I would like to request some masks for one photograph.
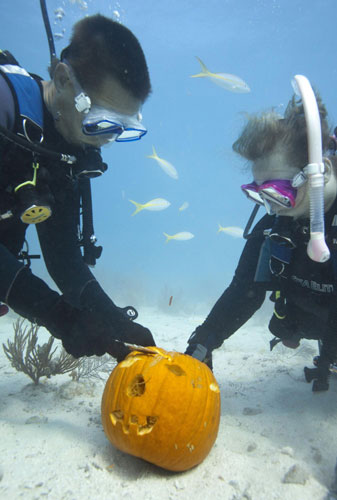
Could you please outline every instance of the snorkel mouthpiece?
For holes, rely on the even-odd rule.
[[[310,208],[310,239],[307,248],[307,254],[313,261],[322,263],[326,261],[330,258],[330,251],[325,241],[324,220],[324,165],[322,155],[322,148],[321,125],[318,107],[314,93],[309,81],[304,75],[295,75],[292,84],[295,92],[302,100],[306,121],[308,144],[308,152],[309,164],[303,169],[308,178],[309,186]]]

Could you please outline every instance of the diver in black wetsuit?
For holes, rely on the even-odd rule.
[[[304,99],[292,98],[282,118],[274,111],[250,117],[241,135],[232,148],[251,164],[254,182],[241,186],[245,194],[259,205],[264,205],[268,212],[256,225],[250,234],[245,231],[247,240],[232,282],[215,304],[203,324],[197,327],[189,339],[186,352],[211,366],[212,352],[243,325],[263,304],[267,290],[272,292],[270,297],[275,303],[274,313],[269,323],[269,329],[275,337],[271,342],[271,349],[279,342],[290,348],[297,348],[301,338],[318,339],[322,345],[316,368],[305,368],[306,381],[313,382],[313,391],[327,390],[330,364],[337,360],[337,158],[335,154],[336,139],[329,135],[326,110],[318,95],[317,104],[310,86],[314,107],[307,110],[303,105]],[[321,161],[310,158],[310,146],[319,150]]]
[[[21,68],[10,53],[0,52],[0,152],[1,156],[0,179],[0,300],[24,317],[46,327],[53,336],[62,340],[65,349],[75,357],[103,354],[107,352],[119,360],[128,352],[124,342],[142,345],[155,345],[151,332],[141,325],[131,321],[121,308],[114,304],[99,285],[88,266],[94,264],[100,252],[91,233],[85,234],[86,228],[92,228],[90,207],[84,207],[85,202],[90,205],[90,179],[104,172],[107,167],[100,157],[100,147],[112,141],[129,141],[140,139],[146,132],[138,112],[151,91],[148,71],[144,55],[138,40],[126,27],[101,15],[83,18],[75,25],[70,45],[64,49],[59,60],[54,56],[50,69],[51,81],[45,81]],[[20,258],[29,256],[21,252],[28,223],[35,223],[47,270],[63,295],[49,288],[47,284],[33,274]],[[83,234],[79,235],[80,209],[89,220],[89,225],[83,226]],[[82,242],[87,255],[82,256],[81,247]]]

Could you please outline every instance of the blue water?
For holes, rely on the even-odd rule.
[[[116,2],[105,0],[89,0],[83,9],[84,2],[46,0],[54,34],[64,32],[63,38],[55,41],[58,54],[67,44],[73,23],[87,14],[101,13],[118,19],[135,33],[141,43],[148,62],[153,92],[143,108],[143,120],[149,132],[141,141],[127,144],[114,144],[103,152],[104,159],[109,165],[109,170],[103,177],[93,181],[95,231],[104,249],[94,272],[112,297],[128,303],[155,305],[159,301],[166,301],[172,295],[183,303],[211,305],[230,282],[245,241],[217,232],[218,225],[244,227],[252,207],[240,192],[240,185],[252,179],[243,162],[230,150],[243,125],[245,112],[256,112],[276,107],[281,113],[292,95],[291,79],[296,73],[304,74],[319,91],[329,111],[331,125],[337,125],[335,90],[337,86],[337,73],[335,60],[337,4],[334,0],[169,0],[123,0]],[[1,14],[1,48],[8,48],[26,69],[48,79],[49,52],[38,0],[10,0]],[[211,71],[236,74],[247,82],[251,89],[249,94],[236,94],[220,88],[207,79],[190,79],[191,75],[199,72],[200,66],[195,56],[201,57]],[[163,197],[171,202],[169,209],[159,212],[144,211],[131,218],[134,208],[128,198],[144,203],[156,197]],[[153,144],[158,154],[172,163],[179,173],[179,181],[168,177],[153,160],[146,158],[152,151]],[[172,241],[166,244],[163,232],[173,234],[180,231],[190,231],[196,236],[190,241]],[[33,265],[33,272],[47,279],[42,261]],[[32,252],[38,249],[33,227],[28,234]],[[66,11],[63,20],[57,21],[54,12],[60,6]],[[184,201],[189,201],[189,208],[181,213],[178,209]]]

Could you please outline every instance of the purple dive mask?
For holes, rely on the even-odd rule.
[[[268,213],[272,213],[271,202],[283,208],[294,208],[296,201],[297,189],[293,185],[292,181],[288,180],[280,180],[270,180],[258,185],[255,181],[249,184],[245,184],[241,186],[242,191],[246,194],[247,197],[256,203],[264,205]]]

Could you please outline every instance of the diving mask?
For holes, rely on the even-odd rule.
[[[242,185],[241,188],[248,198],[260,205],[264,205],[269,215],[273,213],[272,205],[274,204],[282,208],[292,208],[296,205],[297,188],[306,182],[307,178],[301,170],[292,180],[282,180],[278,179],[266,181],[260,185],[255,182]]]
[[[141,123],[141,118],[139,113],[132,116],[118,113],[114,111],[105,109],[104,107],[93,105],[86,115],[82,123],[82,130],[85,135],[90,136],[105,135],[109,141],[125,142],[138,140],[147,133],[146,129]]]

